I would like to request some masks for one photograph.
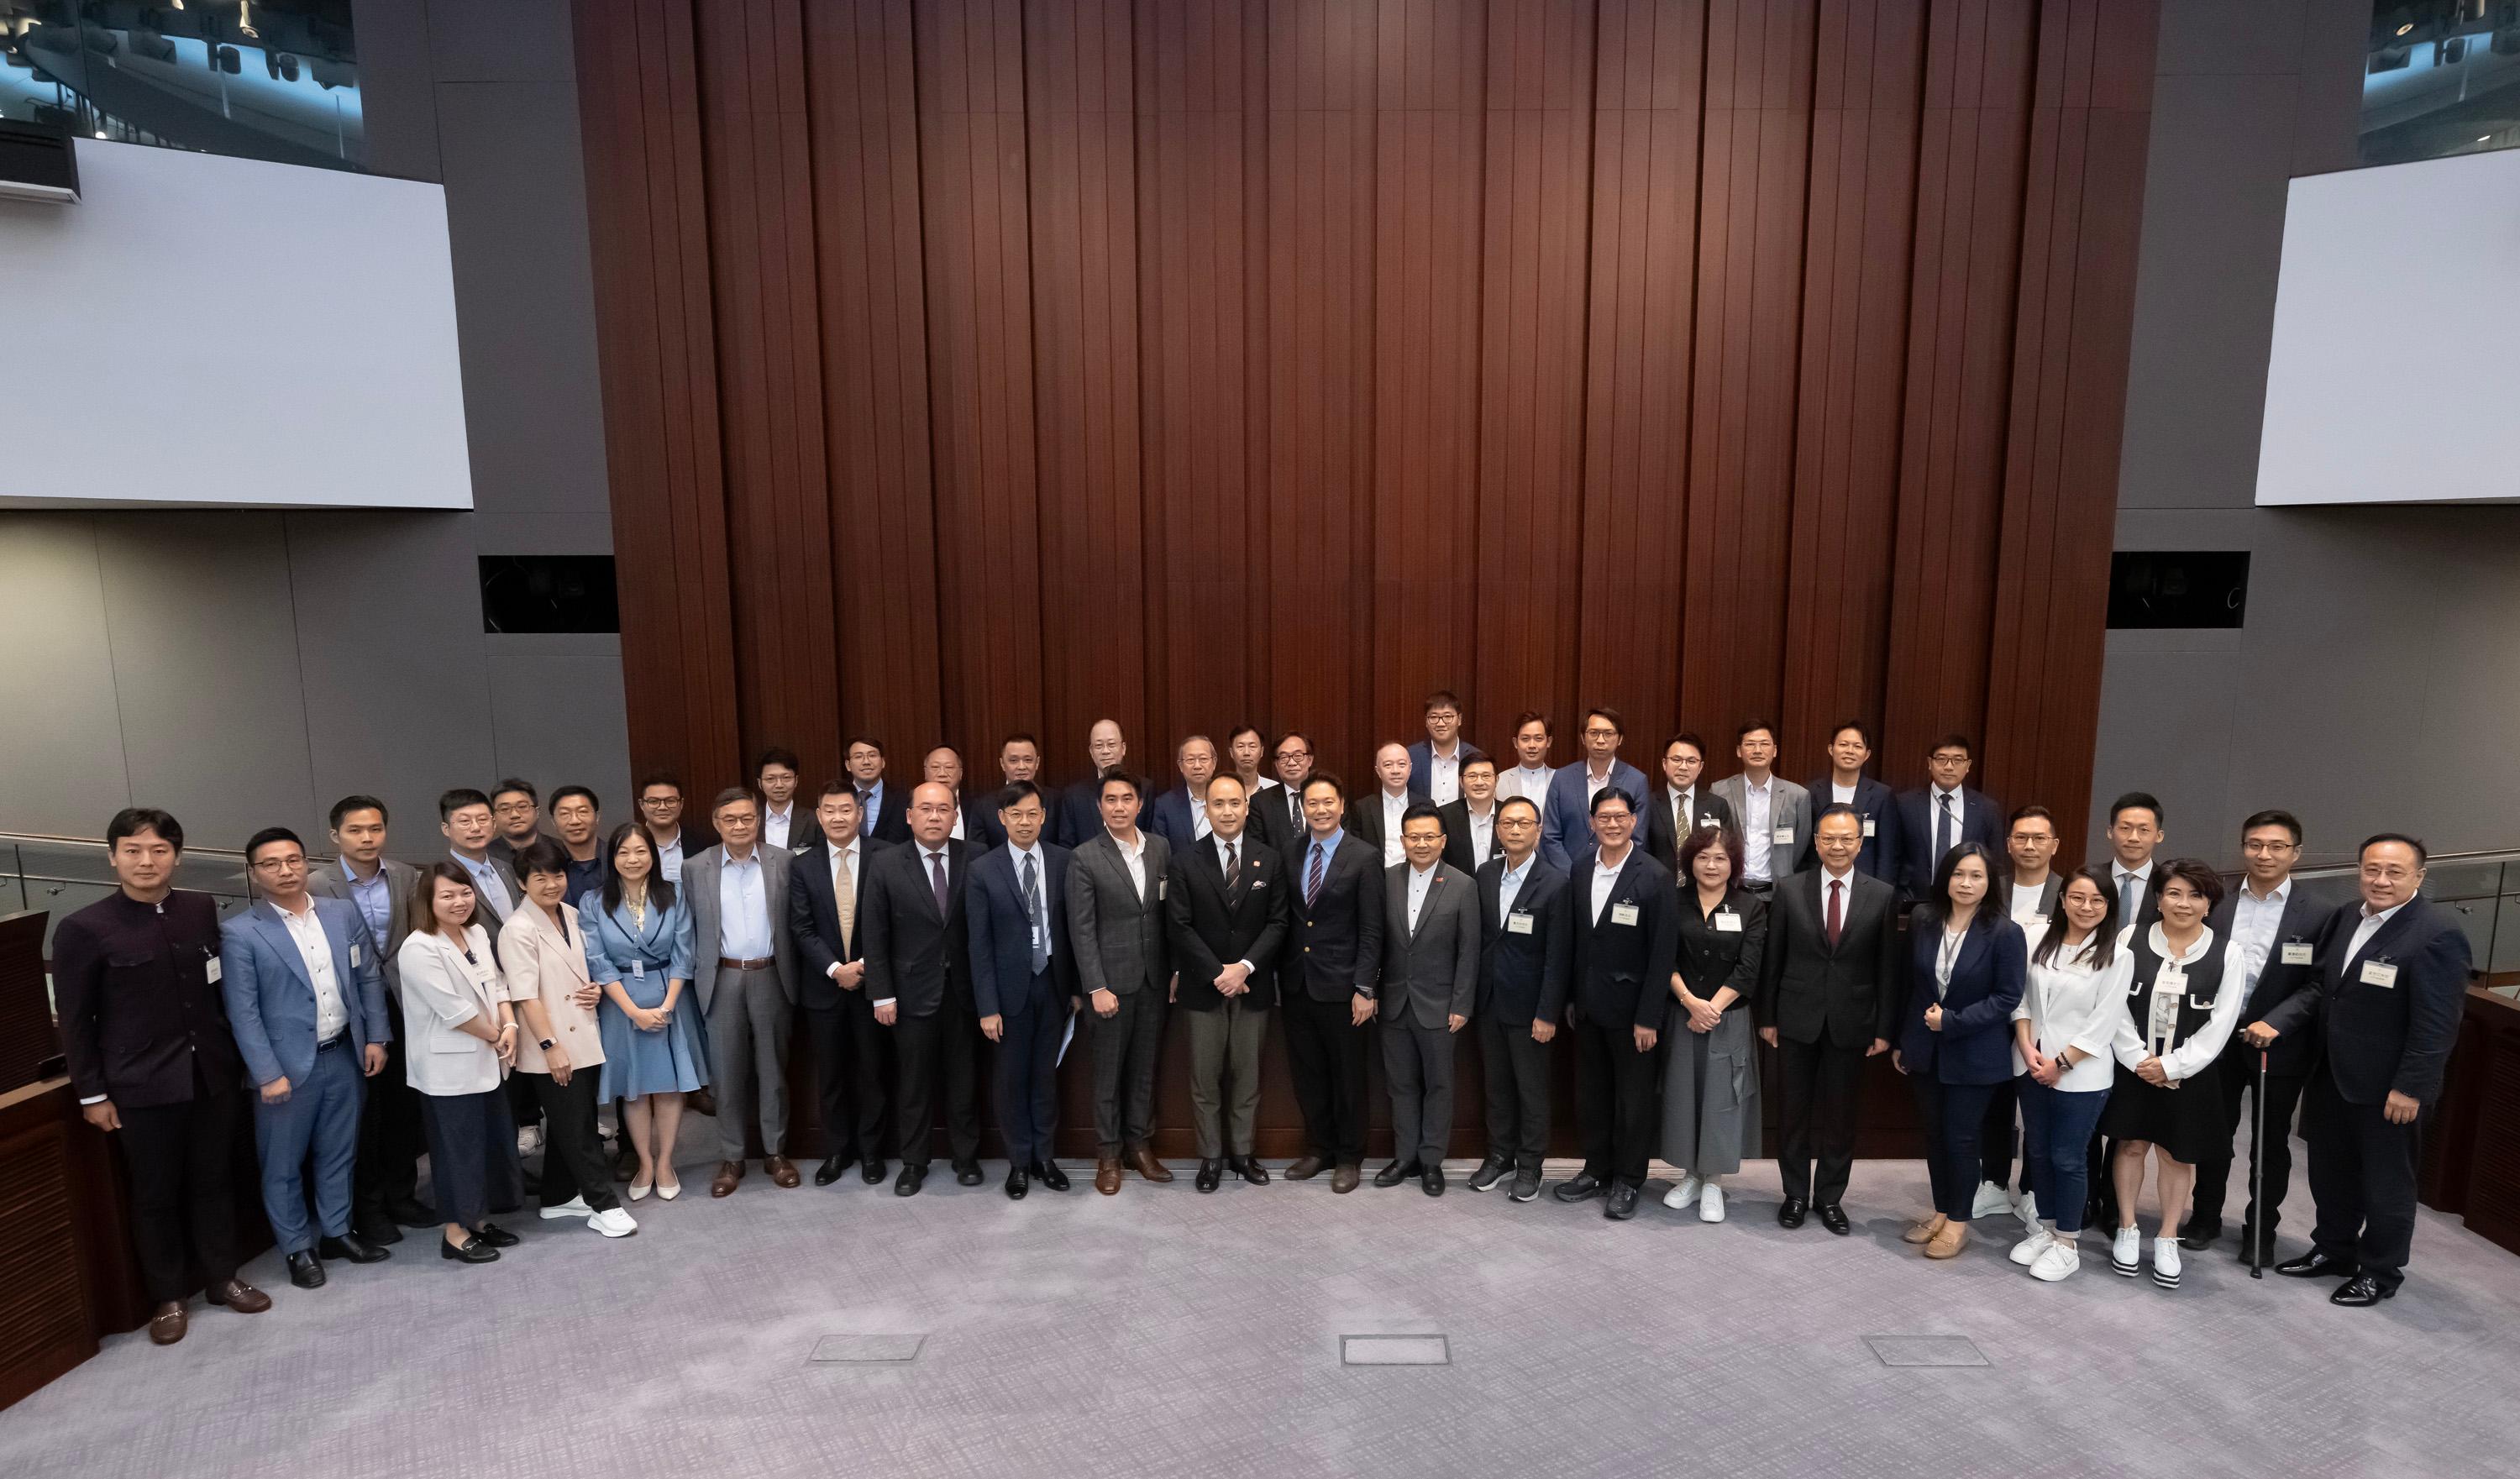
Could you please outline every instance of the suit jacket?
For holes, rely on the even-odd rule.
[[[1540,1015],[1554,1023],[1561,1015],[1567,995],[1574,918],[1564,905],[1568,874],[1535,854],[1514,900],[1514,915],[1528,919],[1528,930],[1513,930],[1502,911],[1502,881],[1507,864],[1501,851],[1479,869],[1475,878],[1480,910],[1480,983],[1472,1013],[1521,1027]]]
[[[1638,847],[1631,846],[1598,917],[1591,912],[1594,864],[1590,854],[1582,869],[1570,874],[1564,895],[1571,935],[1570,980],[1577,1012],[1588,1022],[1614,1032],[1632,1026],[1663,1030],[1673,1002],[1668,986],[1678,958],[1679,911],[1675,875]],[[1623,906],[1636,910],[1634,924],[1617,922]]]
[[[2265,1019],[2306,985],[2316,992],[2321,971],[2318,960],[2319,936],[2336,907],[2316,902],[2297,882],[2286,897],[2274,939],[2239,1018],[2241,1027]],[[2270,1074],[2306,1075],[2315,1064],[2317,1043],[2313,1033],[2294,1031],[2281,1033],[2267,1052]],[[2238,889],[2211,910],[2206,920],[2218,940],[2232,940]],[[2246,1045],[2236,1027],[2225,1052],[2239,1072],[2254,1074],[2257,1050]],[[2287,945],[2308,949],[2313,957],[2309,962],[2288,964],[2283,959]]]
[[[511,864],[498,856],[494,849],[484,849],[488,865],[501,886],[495,893],[476,888],[476,917],[481,919],[492,940],[495,954],[497,939],[508,918],[523,900]],[[450,850],[445,859],[463,866]],[[467,874],[469,882],[472,874],[468,868]]]
[[[485,849],[486,857],[504,874],[513,880],[516,859],[522,850],[503,833],[494,836]],[[538,830],[524,845],[530,847],[533,841],[544,840],[558,842],[559,838],[547,829]]]
[[[268,1084],[283,1076],[301,1084],[312,1072],[318,1050],[317,996],[300,952],[276,905],[265,899],[221,924],[221,992],[247,1071],[253,1084]],[[347,901],[316,896],[311,903],[330,949],[332,971],[346,1018],[344,1031],[354,1049],[390,1041],[393,1033],[385,1002],[379,947],[362,912]]]
[[[1094,837],[1106,831],[1100,810],[1100,780],[1097,774],[1090,772],[1058,791],[1057,805],[1052,809],[1053,825],[1045,833],[1045,839],[1080,852]]]
[[[1827,942],[1822,895],[1823,869],[1788,875],[1772,894],[1767,949],[1762,967],[1757,1022],[1800,1043],[1827,1041],[1840,1048],[1868,1048],[1873,1039],[1892,1040],[1904,999],[1900,981],[1897,891],[1887,882],[1852,870],[1839,943],[1833,948]]]
[[[1870,776],[1860,774],[1851,804],[1866,821],[1864,841],[1855,864],[1857,871],[1897,883],[1894,875],[1899,821],[1895,796],[1890,787]],[[1820,813],[1834,803],[1831,778],[1825,772],[1805,785],[1814,826]],[[1819,864],[1810,836],[1804,836],[1799,851],[1796,871],[1818,868]]]
[[[1597,845],[1590,827],[1586,762],[1580,759],[1552,773],[1544,817],[1540,850],[1543,858],[1573,875],[1589,864]],[[1649,787],[1643,772],[1614,756],[1608,784],[1625,791],[1638,806],[1644,806]]]
[[[1119,845],[1106,828],[1098,828],[1096,835],[1074,851],[1066,901],[1080,982],[1085,993],[1106,990],[1123,997],[1145,990],[1165,991],[1171,973],[1164,915],[1171,851],[1166,839],[1142,828],[1144,888],[1134,886]]]
[[[2048,877],[2041,889],[2037,912],[2053,919],[2066,874],[2051,868]],[[2008,865],[1998,869],[1988,902],[2009,918],[2012,884],[2012,875]],[[2025,928],[2025,938],[2034,952],[2039,944],[2039,936]]]
[[[1251,793],[1248,829],[1257,833],[1282,853],[1288,853],[1302,845],[1308,833],[1308,828],[1301,815],[1300,794],[1280,784]]]
[[[1019,1014],[1030,1006],[1028,988],[1032,978],[1032,924],[1027,916],[1016,854],[1002,846],[979,855],[971,864],[971,876],[966,898],[973,1002],[979,1016]],[[1073,855],[1068,848],[1041,842],[1043,918],[1050,931],[1049,973],[1054,994],[1061,1008],[1080,994],[1066,905],[1066,892]]]
[[[1650,797],[1645,802],[1641,835],[1647,854],[1677,874],[1679,846],[1682,838],[1673,824],[1674,796],[1668,783],[1655,784]],[[1729,802],[1714,793],[1712,786],[1702,782],[1694,787],[1691,799],[1691,829],[1708,825],[1734,826],[1734,816]]]
[[[1384,801],[1383,794],[1378,784],[1372,793],[1351,800],[1347,810],[1345,829],[1376,850],[1378,858],[1389,843],[1398,839],[1386,836],[1384,825]]]
[[[549,1074],[546,1055],[529,1024],[521,1003],[538,1001],[551,1027],[554,1044],[567,1056],[573,1075],[606,1061],[597,1008],[577,1005],[574,994],[593,980],[584,929],[573,907],[562,904],[564,928],[555,926],[550,917],[530,904],[518,910],[501,931],[500,966],[520,1027],[515,1066],[518,1073]],[[785,855],[781,850],[764,849],[765,875]]]
[[[1145,829],[1164,837],[1176,853],[1187,849],[1197,839],[1195,835],[1196,815],[1192,805],[1188,784],[1183,782],[1157,794],[1149,807]]]
[[[1009,839],[998,814],[997,797],[1003,786],[981,791],[967,789],[963,801],[967,822],[975,841],[984,849],[1004,846]],[[1058,836],[1063,797],[1058,787],[1036,782],[1040,790],[1046,819],[1040,841],[1073,849],[1074,845]]]
[[[1431,740],[1422,739],[1407,746],[1411,767],[1406,792],[1413,801],[1431,800],[1431,768],[1433,756]],[[1484,753],[1457,734],[1455,756],[1458,781],[1458,767],[1474,755]]]
[[[1439,808],[1443,821],[1446,837],[1442,860],[1467,875],[1475,875],[1487,860],[1474,855],[1471,820],[1466,797],[1443,805]],[[1493,830],[1494,805],[1501,804],[1492,799],[1491,822],[1488,850],[1491,857],[1501,854],[1502,849],[1496,841]]]
[[[1737,997],[1726,1011],[1745,1009],[1755,999],[1766,951],[1770,912],[1766,900],[1738,886],[1730,888],[1714,915],[1701,914],[1693,881],[1679,885],[1679,950],[1675,968],[1693,995],[1710,1001],[1718,991],[1730,986]],[[1716,922],[1729,914],[1739,920],[1738,928],[1727,929]]]
[[[1289,926],[1282,968],[1282,990],[1301,990],[1314,1002],[1336,1002],[1358,993],[1372,995],[1380,965],[1385,923],[1381,849],[1342,829],[1325,863],[1323,883],[1315,899],[1306,901],[1310,847],[1309,838],[1287,852]]]
[[[1450,1015],[1470,1016],[1477,994],[1480,919],[1473,876],[1437,860],[1414,929],[1409,919],[1407,899],[1412,869],[1408,861],[1384,870],[1384,933],[1378,984],[1374,992],[1380,1021],[1398,1021],[1406,1014],[1418,1028],[1447,1029]]]
[[[220,991],[207,977],[222,941],[215,902],[206,894],[178,889],[157,906],[138,903],[118,890],[65,917],[56,926],[52,947],[55,1001],[68,1075],[80,1099],[107,1096],[120,1107],[151,1107],[193,1100],[196,1055],[204,1082],[222,1092],[240,1084],[241,1062]]]
[[[887,774],[879,779],[880,791],[861,824],[861,834],[892,845],[908,843],[913,839],[906,816],[910,793],[917,783],[906,784],[899,778]]]
[[[1912,921],[1909,966],[1910,992],[1898,1042],[1903,1072],[1912,1075],[1933,1074],[1945,1085],[1992,1085],[2012,1079],[2012,1014],[2025,989],[2028,948],[2022,930],[2006,915],[1982,905],[1965,933],[1948,987],[1938,997],[1936,965],[1943,929],[1931,911],[1919,911]],[[1943,1026],[1938,1032],[1924,1024],[1924,1010],[1939,1001],[1944,1009]]]
[[[418,871],[409,865],[388,858],[380,860],[389,899],[389,919],[386,938],[377,942],[381,954],[384,986],[389,993],[399,995],[398,951],[410,925],[410,903],[418,881]],[[309,891],[319,896],[355,902],[341,863],[337,859],[311,871],[308,883]]]
[[[841,992],[829,973],[833,965],[863,959],[866,952],[867,877],[876,856],[892,845],[860,835],[852,879],[855,890],[853,927],[845,944],[842,938],[828,837],[824,836],[791,860],[786,924],[797,961],[800,1005],[813,1009],[832,1009],[840,1004]]]
[[[1171,957],[1181,976],[1179,1006],[1195,1010],[1214,1010],[1225,1001],[1213,982],[1227,964],[1247,960],[1251,966],[1244,1003],[1248,1009],[1268,1010],[1278,1004],[1277,971],[1289,924],[1288,871],[1283,854],[1246,830],[1238,840],[1238,869],[1242,883],[1238,901],[1231,894],[1214,836],[1171,853],[1164,908]]]
[[[1778,883],[1794,873],[1812,830],[1812,819],[1817,809],[1806,789],[1779,776],[1773,775],[1769,822],[1769,882]],[[1726,803],[1747,847],[1749,819],[1744,777],[1737,774],[1714,783],[1712,788]],[[1790,841],[1777,842],[1774,836],[1778,829],[1790,829]]]
[[[713,1000],[718,963],[722,958],[720,888],[726,854],[722,844],[686,857],[676,894],[689,912],[693,926],[694,981],[698,1008],[704,1017]],[[761,863],[775,971],[785,997],[791,1006],[798,1000],[797,972],[787,900],[792,855],[756,845],[755,852]]]
[[[466,945],[460,950],[440,934],[408,934],[398,952],[404,991],[405,1060],[409,1086],[419,1094],[447,1097],[498,1091],[506,1074],[493,1045],[462,1031],[459,1024],[477,1018],[494,1028],[508,993],[496,964],[488,933],[478,921],[466,925]]]
[[[2156,889],[2163,875],[2163,859],[2157,854],[2151,865],[2151,871],[2138,890],[2138,904],[2132,919],[2122,912],[2116,925],[2122,931],[2130,927],[2139,930],[2148,928],[2160,919]],[[2120,865],[2112,852],[2095,863],[2108,875],[2112,889],[2116,887],[2116,869]]]
[[[2458,1024],[2471,970],[2471,947],[2454,915],[2418,896],[2390,917],[2358,953],[2350,950],[2362,909],[2359,899],[2336,910],[2321,928],[2316,977],[2297,983],[2292,995],[2263,1019],[2279,1033],[2314,1037],[2315,1049],[2347,1103],[2376,1105],[2395,1090],[2428,1106],[2438,1096]],[[2364,966],[2374,963],[2397,967],[2393,985],[2382,987],[2363,979]]]
[[[1909,900],[1921,899],[1930,893],[1933,874],[1940,860],[1934,851],[1936,822],[1931,785],[1901,792],[1895,802],[1896,879]],[[1986,846],[1999,858],[2004,856],[2003,820],[1997,803],[1980,791],[1962,786],[1955,844],[1973,841]]]
[[[895,1002],[900,1017],[930,1017],[949,1006],[966,1012],[975,1009],[967,899],[975,854],[968,841],[946,840],[947,908],[940,917],[923,846],[915,841],[868,854],[856,923],[868,967],[862,988],[871,1003]]]

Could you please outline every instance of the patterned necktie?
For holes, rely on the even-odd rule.
[[[1837,947],[1842,933],[1842,908],[1841,903],[1842,881],[1832,878],[1829,882],[1829,892],[1825,925],[1827,939],[1832,948]]]
[[[1308,907],[1315,903],[1323,883],[1327,850],[1316,841],[1312,850],[1312,858],[1305,889],[1305,899]]]
[[[1229,903],[1238,905],[1244,890],[1244,881],[1238,867],[1238,848],[1237,840],[1227,840],[1224,870]]]
[[[930,852],[931,879],[935,905],[940,919],[950,919],[948,887],[944,865],[944,854],[940,852]]]
[[[1028,851],[1025,855],[1022,883],[1026,917],[1031,929],[1031,964],[1034,974],[1042,974],[1047,968],[1050,957],[1045,930],[1042,924],[1043,915],[1036,857]]]

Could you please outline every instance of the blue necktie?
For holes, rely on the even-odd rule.
[[[1028,851],[1025,856],[1022,883],[1027,919],[1031,927],[1031,964],[1034,974],[1039,975],[1046,971],[1050,958],[1045,931],[1042,926],[1042,908],[1036,860]]]

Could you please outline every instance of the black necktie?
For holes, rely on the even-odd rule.
[[[1951,832],[1952,816],[1951,809],[1951,797],[1947,792],[1939,796],[1940,808],[1936,829],[1935,865],[1938,869],[1941,862],[1952,848]]]

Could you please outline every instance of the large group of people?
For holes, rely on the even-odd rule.
[[[1421,741],[1379,748],[1371,784],[1352,794],[1300,733],[1186,738],[1161,787],[1132,772],[1119,724],[1092,726],[1092,775],[1053,789],[1032,736],[1003,741],[996,787],[971,786],[953,748],[931,749],[917,783],[890,776],[879,740],[850,740],[845,774],[807,797],[797,757],[777,748],[694,816],[675,777],[645,777],[632,822],[604,832],[594,792],[512,780],[439,798],[445,850],[419,867],[386,858],[388,808],[360,794],[331,808],[329,862],[278,826],[248,841],[252,906],[223,922],[208,896],[171,888],[183,829],[163,810],[126,809],[106,829],[119,891],[59,921],[53,968],[69,1074],[88,1121],[121,1141],[154,1341],[182,1339],[194,1276],[211,1302],[253,1313],[271,1301],[240,1278],[226,1170],[248,1090],[265,1213],[295,1285],[320,1287],[326,1260],[380,1262],[408,1228],[436,1230],[442,1259],[482,1264],[519,1239],[491,1220],[525,1205],[613,1238],[637,1232],[631,1204],[682,1194],[672,1155],[687,1100],[716,1119],[715,1198],[736,1194],[755,1155],[775,1188],[795,1188],[784,1066],[801,1013],[827,1154],[812,1178],[922,1190],[938,1124],[958,1183],[982,1184],[980,1096],[992,1095],[1011,1198],[1071,1187],[1054,1151],[1063,1050],[1078,1035],[1093,1084],[1097,1191],[1175,1178],[1154,1152],[1154,1085],[1169,1013],[1186,1011],[1197,1188],[1315,1178],[1349,1193],[1365,1175],[1369,1053],[1380,1053],[1395,1149],[1372,1183],[1446,1192],[1458,1036],[1470,1033],[1483,1065],[1486,1151],[1465,1186],[1529,1203],[1542,1193],[1555,1038],[1570,1035],[1583,1165],[1550,1195],[1634,1218],[1657,1157],[1679,1172],[1664,1206],[1721,1223],[1728,1179],[1760,1150],[1763,1094],[1777,1098],[1779,1225],[1841,1234],[1868,1059],[1886,1053],[1914,1091],[1932,1208],[1906,1235],[1930,1260],[1958,1258],[1985,1220],[2006,1225],[2009,1259],[2046,1282],[2077,1273],[2085,1231],[2105,1232],[2113,1271],[2179,1288],[2182,1256],[2217,1242],[2246,1094],[2263,1123],[2240,1257],[2272,1262],[2296,1107],[2312,1153],[2313,1245],[2277,1273],[2339,1279],[2336,1304],[2375,1305],[2402,1281],[2414,1218],[2416,1117],[2438,1093],[2470,964],[2457,922],[2420,898],[2425,848],[2394,833],[2362,844],[2358,901],[2321,910],[2293,888],[2302,826],[2281,810],[2248,818],[2236,890],[2201,861],[2164,856],[2162,805],[2138,792],[2112,805],[2104,860],[2060,872],[2056,820],[2036,804],[2005,814],[1967,783],[1974,753],[1959,735],[1929,747],[1926,785],[1897,794],[1868,774],[1873,737],[1860,721],[1836,726],[1809,785],[1782,779],[1775,725],[1740,726],[1734,775],[1708,783],[1705,741],[1672,735],[1655,783],[1621,759],[1622,716],[1587,710],[1575,762],[1552,769],[1550,719],[1517,715],[1503,760],[1467,743],[1458,697],[1431,695]],[[1306,1152],[1273,1173],[1253,1144],[1267,1018],[1281,1016]],[[2147,1250],[2137,1213],[2148,1171],[2161,1216]]]

